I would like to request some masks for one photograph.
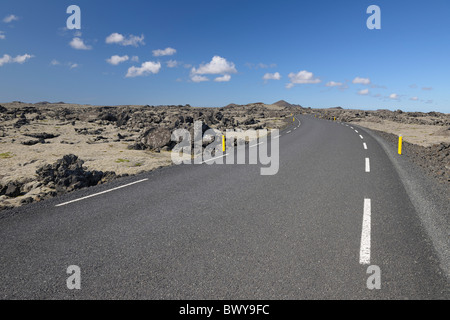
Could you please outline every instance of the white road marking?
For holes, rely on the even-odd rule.
[[[204,161],[200,164],[203,164],[207,162],[211,161],[224,157],[228,155],[228,153],[214,158],[212,158]]]
[[[144,179],[134,182],[121,186],[104,191],[94,194],[77,199],[63,203],[56,205],[56,207],[58,207],[73,203],[79,201],[87,199],[93,197],[103,194],[111,192],[125,187],[129,186],[149,180],[147,179],[148,178]]]
[[[252,148],[262,144],[264,142],[260,142],[260,143],[253,145],[250,146],[250,148]]]
[[[363,143],[364,149],[368,150],[367,149],[367,144],[365,143]]]
[[[361,139],[364,139],[362,135],[359,135]]]
[[[363,218],[362,229],[360,249],[360,264],[370,264],[371,246],[371,199],[364,199],[364,213]]]
[[[365,158],[365,172],[370,172],[370,160],[369,158]]]

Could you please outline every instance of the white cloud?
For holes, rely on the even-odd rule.
[[[200,82],[209,81],[209,79],[207,77],[199,75],[191,75],[191,79],[192,81],[197,83]]]
[[[417,101],[420,99],[417,97],[413,97],[409,99],[413,101]]]
[[[305,70],[304,70],[297,73],[291,73],[287,76],[289,77],[291,82],[285,86],[289,89],[291,88],[296,84],[314,84],[319,83],[322,81],[319,79],[314,77],[314,74]]]
[[[211,61],[210,63],[200,65],[199,68],[192,68],[192,74],[202,75],[207,74],[223,74],[237,73],[234,63],[230,62],[228,62],[225,58],[218,56],[214,56]]]
[[[344,84],[340,82],[331,81],[326,84],[327,87],[332,87],[341,86]]]
[[[106,43],[108,44],[119,43],[119,44],[125,40],[123,39],[125,39],[123,35],[118,33],[113,33],[106,38]]]
[[[163,50],[159,49],[157,50],[153,50],[153,54],[155,57],[164,56],[169,56],[173,55],[177,52],[176,49],[174,49],[169,47]]]
[[[0,31],[0,40],[2,40],[6,38],[5,33],[4,31]]]
[[[280,73],[276,72],[274,73],[266,73],[263,77],[264,80],[280,80],[281,78],[281,77]]]
[[[113,65],[117,65],[121,63],[129,60],[129,57],[127,55],[123,56],[114,55],[110,58],[106,60],[109,64]]]
[[[225,76],[215,78],[215,80],[213,81],[218,82],[227,82],[231,80],[231,76],[227,74],[223,75]]]
[[[13,60],[13,62],[17,63],[22,64],[28,60],[29,59],[33,57],[34,56],[27,54],[25,54],[21,56],[16,56]]]
[[[4,56],[0,58],[0,67],[8,63],[17,63],[22,64],[24,63],[31,58],[35,56],[33,56],[28,54],[20,55],[19,55],[14,58],[6,54],[4,54]]]
[[[93,48],[90,46],[85,45],[84,41],[80,38],[79,37],[74,37],[70,43],[70,46],[75,49],[78,50],[89,50]]]
[[[362,95],[368,95],[369,93],[369,89],[364,89],[357,92],[359,93],[357,94]]]
[[[371,82],[369,78],[365,78],[357,77],[351,82],[354,84],[362,84],[367,85],[371,83]]]
[[[141,67],[137,67],[133,66],[129,68],[126,76],[127,78],[141,76],[146,76],[150,74],[155,74],[159,72],[161,68],[161,64],[159,62],[157,63],[149,61],[147,62],[142,63]]]
[[[117,33],[112,33],[112,34],[108,36],[105,40],[107,44],[118,44],[124,46],[133,46],[137,47],[140,45],[145,45],[144,40],[144,35],[139,36],[129,35],[128,38],[127,38],[121,34]]]
[[[286,86],[287,89],[290,89],[295,86],[294,85],[293,83],[287,83]]]
[[[389,97],[390,99],[394,99],[394,100],[399,98],[397,94],[396,93],[392,93]]]
[[[167,66],[167,67],[172,68],[173,68],[177,67],[179,63],[177,62],[179,61],[174,60],[170,60],[166,62]]]
[[[16,16],[12,14],[10,15],[5,17],[3,20],[4,23],[10,23],[10,22],[19,20],[20,19]]]

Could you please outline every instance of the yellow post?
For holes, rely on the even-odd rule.
[[[402,137],[400,134],[399,138],[398,147],[398,154],[401,155],[402,153]]]
[[[226,135],[223,135],[222,138],[223,152],[227,151],[226,150],[226,144],[225,141],[226,143],[225,136]]]

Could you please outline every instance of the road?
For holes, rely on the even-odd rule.
[[[186,165],[174,166],[68,194],[64,196],[21,208],[18,213],[0,220],[0,298],[5,299],[423,299],[448,299],[448,281],[439,266],[438,256],[416,213],[414,208],[392,163],[376,140],[364,130],[337,122],[300,115],[297,120],[279,136],[280,156],[280,171],[274,176],[260,176],[260,165]],[[66,285],[67,269],[72,264],[81,268],[81,290],[69,290]],[[368,290],[366,282],[369,276],[367,270],[373,264],[381,269],[381,289]]]

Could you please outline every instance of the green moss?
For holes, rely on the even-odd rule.
[[[0,159],[5,159],[12,158],[14,156],[11,152],[7,152],[5,153],[1,153],[0,155]]]

